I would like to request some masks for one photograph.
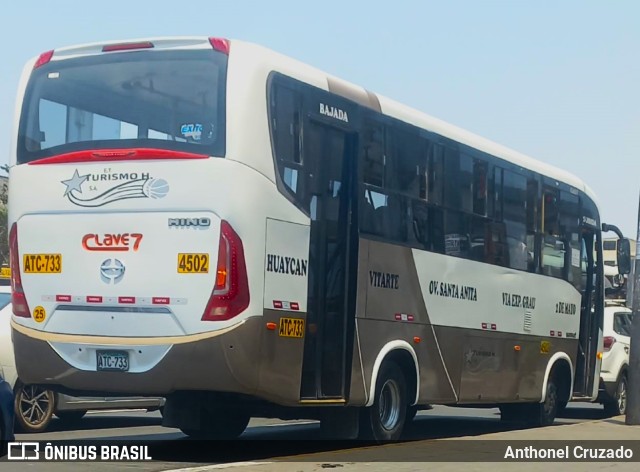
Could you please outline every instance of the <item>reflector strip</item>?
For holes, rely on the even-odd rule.
[[[398,321],[413,322],[414,320],[414,316],[410,314],[400,313],[396,313],[395,315],[395,319]]]
[[[187,305],[188,301],[186,298],[156,297],[111,296],[83,295],[81,296],[75,295],[43,295],[40,299],[44,302],[72,303],[75,305],[92,304],[90,305],[101,304],[106,306],[113,305],[122,304],[142,306],[165,305]]]
[[[278,300],[273,300],[273,305],[274,309],[284,310],[299,311],[300,307],[299,302],[284,301]]]
[[[483,330],[487,329],[488,327],[487,323],[482,323],[482,325],[481,325]]]
[[[491,330],[497,330],[497,328],[496,324],[491,324]]]

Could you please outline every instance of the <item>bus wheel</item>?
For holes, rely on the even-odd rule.
[[[361,429],[364,437],[380,442],[396,440],[400,438],[405,423],[407,411],[407,393],[405,377],[400,367],[394,361],[385,361],[380,370],[376,384],[374,405],[364,409],[362,413]]]
[[[250,420],[250,415],[239,412],[224,413],[220,412],[215,415],[211,415],[207,424],[201,429],[181,429],[182,432],[191,438],[196,439],[236,439],[244,432]]]
[[[414,421],[413,420],[417,414],[418,410],[418,405],[408,406],[405,421],[405,423],[410,423],[408,422]]]
[[[531,420],[532,425],[537,426],[547,426],[552,425],[555,420],[561,401],[559,398],[559,389],[556,375],[552,372],[548,379],[546,392],[545,401],[534,405],[534,415],[532,415]]]

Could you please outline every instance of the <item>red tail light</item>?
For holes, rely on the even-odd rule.
[[[33,67],[34,70],[48,63],[51,59],[55,51],[51,50],[43,53],[40,55]]]
[[[28,165],[57,164],[62,164],[88,162],[109,161],[155,160],[172,159],[206,159],[210,157],[204,154],[197,154],[179,151],[150,148],[134,148],[130,149],[118,149],[88,150],[76,151],[53,156],[34,161],[30,161]]]
[[[202,318],[203,321],[219,321],[231,319],[239,314],[247,308],[250,300],[246,266],[242,242],[238,235],[229,224],[223,220],[221,226],[215,284],[212,294],[209,300]]]
[[[128,43],[121,43],[117,44],[105,45],[102,49],[103,52],[109,52],[130,50],[143,49],[147,49],[154,48],[154,44],[150,42],[130,42]]]
[[[605,337],[604,338],[604,351],[610,351],[610,350],[615,343],[616,341],[615,337],[611,336],[607,336]]]
[[[230,44],[228,40],[223,38],[209,37],[209,41],[214,50],[221,52],[224,54],[229,55],[230,48]]]
[[[18,236],[16,223],[14,223],[11,228],[9,236],[10,256],[11,277],[12,295],[12,306],[14,315],[28,318],[31,316],[22,285],[20,272],[19,257],[17,238]]]

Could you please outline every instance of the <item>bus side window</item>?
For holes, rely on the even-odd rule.
[[[306,202],[303,194],[305,186],[303,168],[303,162],[301,150],[301,135],[300,114],[301,98],[299,93],[287,87],[277,84],[273,89],[271,100],[272,112],[272,131],[273,145],[279,174],[288,192],[295,197],[306,211],[310,202]]]

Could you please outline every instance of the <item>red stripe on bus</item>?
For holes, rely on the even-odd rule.
[[[56,301],[59,302],[71,302],[72,297],[69,295],[56,295]]]
[[[86,298],[86,302],[89,303],[102,303],[103,299],[103,297],[101,296],[87,296]]]
[[[125,304],[134,304],[136,299],[134,298],[136,297],[118,297],[118,303]]]
[[[152,300],[152,304],[162,304],[166,305],[170,304],[170,298],[168,297],[153,297]]]
[[[53,164],[109,161],[152,160],[175,159],[208,159],[208,155],[161,149],[145,148],[136,148],[134,149],[117,149],[87,150],[71,152],[45,158],[30,162],[29,165]]]

